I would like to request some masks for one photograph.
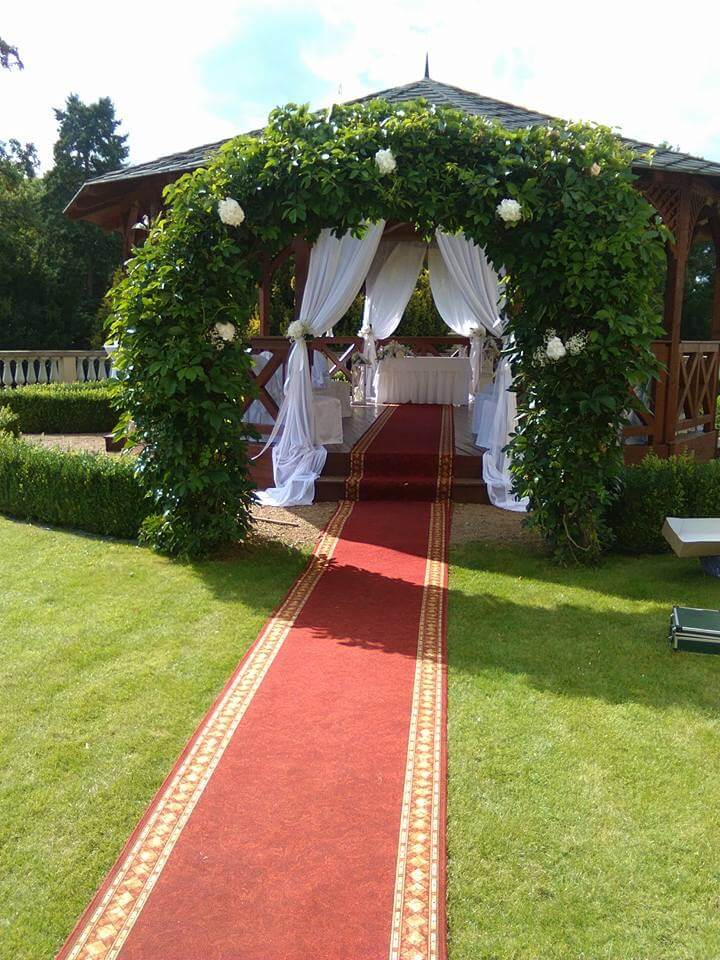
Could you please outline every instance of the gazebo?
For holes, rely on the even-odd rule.
[[[712,321],[708,341],[682,341],[681,332],[684,282],[689,251],[697,240],[712,238],[720,267],[720,164],[659,147],[650,158],[651,144],[623,139],[635,156],[636,186],[657,211],[673,235],[668,243],[664,316],[665,336],[652,346],[663,370],[643,400],[644,405],[624,429],[626,462],[635,462],[651,451],[662,457],[688,451],[700,460],[715,457],[718,435],[715,425],[720,352],[720,269],[716,270]],[[65,211],[70,218],[86,220],[122,234],[126,254],[143,242],[147,224],[163,209],[163,188],[184,174],[205,165],[223,143],[214,143],[108,174],[84,184]],[[296,312],[301,302],[307,277],[310,247],[299,237],[272,259],[266,259],[258,292],[259,335],[252,340],[252,351],[263,355],[266,361],[256,375],[260,403],[267,415],[263,427],[267,432],[278,412],[277,396],[268,387],[286,363],[290,345],[285,337],[270,335],[270,287],[276,273],[290,258],[294,259]],[[378,92],[351,102],[368,102],[379,97],[394,104],[417,99],[497,120],[510,129],[547,124],[555,118],[435,81],[426,75],[423,80]],[[375,414],[359,407],[346,427],[343,443],[329,445],[326,463],[317,486],[317,499],[338,499],[351,471],[350,451]],[[486,492],[480,477],[481,451],[475,446],[468,425],[455,414],[456,462],[453,497],[458,500],[485,500]],[[350,378],[350,356],[364,345],[361,336],[325,336],[310,343],[311,356],[320,356],[329,374],[340,372]],[[399,336],[418,355],[437,355],[470,345],[466,336],[408,338]],[[383,239],[412,242],[419,240],[411,224],[389,221],[383,227]],[[269,486],[269,456],[254,464],[254,477],[259,486]]]

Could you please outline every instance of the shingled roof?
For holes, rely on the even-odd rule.
[[[555,119],[549,115],[491,98],[425,77],[418,81],[380,91],[347,102],[362,103],[381,98],[393,104],[421,98],[434,105],[451,107],[473,115],[479,115],[498,121],[509,129],[548,123]],[[116,199],[120,187],[127,187],[138,178],[161,178],[166,181],[204,165],[226,140],[222,140],[169,155],[153,161],[119,169],[89,181],[78,192],[66,209],[69,216],[80,217],[84,215],[83,207],[97,207],[104,193]],[[720,163],[709,161],[681,152],[654,148],[652,144],[622,137],[622,141],[636,154],[634,168],[666,170],[679,173],[720,177]],[[651,149],[657,149],[651,161],[643,156]]]

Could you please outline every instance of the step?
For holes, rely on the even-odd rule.
[[[483,480],[477,477],[469,478],[456,478],[453,481],[451,498],[453,502],[462,503],[489,503],[486,486]],[[345,476],[327,476],[323,475],[317,480],[315,498],[316,502],[333,502],[345,498]]]

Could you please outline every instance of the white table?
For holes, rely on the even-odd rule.
[[[471,386],[471,368],[469,359],[461,357],[409,357],[397,359],[389,358],[380,361],[375,378],[376,403],[411,403],[467,405]]]

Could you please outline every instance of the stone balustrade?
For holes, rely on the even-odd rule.
[[[0,351],[0,387],[9,388],[19,388],[30,384],[56,382],[66,383],[75,382],[90,382],[107,379],[112,373],[112,360],[109,352],[104,349],[98,350],[72,350]]]

